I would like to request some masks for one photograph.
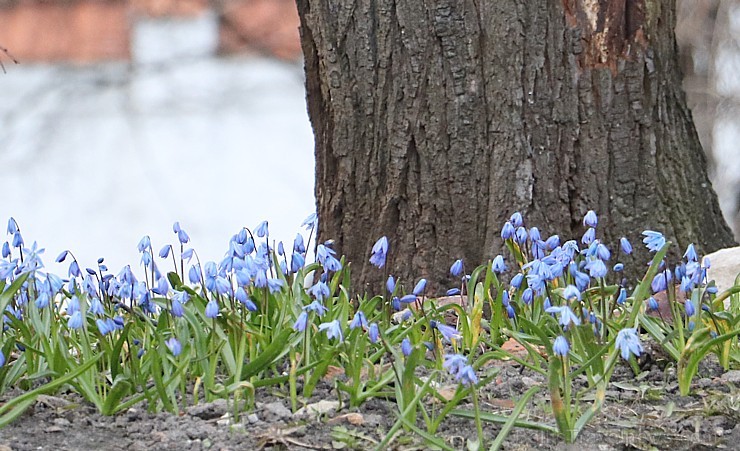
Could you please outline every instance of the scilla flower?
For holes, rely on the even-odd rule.
[[[454,262],[450,268],[450,272],[452,276],[457,277],[458,277],[462,274],[463,268],[463,263],[461,259],[459,259]]]
[[[659,250],[664,246],[666,242],[665,237],[661,233],[649,230],[641,232],[645,237],[642,241],[651,252],[655,252]]]
[[[583,219],[583,225],[585,226],[592,227],[596,227],[598,222],[597,216],[595,212],[593,210],[589,210],[586,214]]]
[[[553,346],[553,352],[558,356],[564,357],[568,355],[570,348],[569,344],[567,340],[564,336],[560,335],[555,340]]]
[[[383,236],[375,243],[372,249],[372,254],[369,261],[373,265],[381,269],[385,264],[388,250],[388,241],[387,237]]]
[[[626,360],[629,359],[630,355],[632,354],[639,357],[643,350],[635,328],[627,328],[619,331],[615,342],[616,346],[621,352],[622,357]]]
[[[181,353],[182,349],[181,343],[175,337],[171,337],[171,338],[165,341],[165,343],[167,347],[173,355],[173,356],[177,357]]]
[[[390,294],[393,294],[395,290],[396,284],[396,283],[392,275],[389,275],[389,276],[386,282],[386,288]]]
[[[406,357],[410,356],[413,350],[410,340],[408,338],[404,338],[401,345],[401,349],[403,353]]]
[[[569,327],[571,323],[576,326],[580,325],[580,320],[573,312],[568,306],[553,306],[545,309],[547,313],[559,314],[559,324],[565,328]]]
[[[323,323],[319,325],[319,331],[325,331],[329,339],[337,338],[340,342],[343,341],[343,336],[341,326],[338,320],[335,320],[327,323]]]
[[[358,310],[349,325],[350,330],[358,328],[368,328],[368,322],[364,313]]]
[[[630,243],[626,237],[622,237],[620,240],[620,245],[621,249],[624,254],[628,255],[632,253],[633,249]]]
[[[426,279],[422,278],[417,283],[412,292],[415,296],[418,296],[423,293],[426,287],[427,282]]]
[[[371,343],[377,343],[379,339],[379,329],[377,323],[371,323],[368,332],[368,336]]]
[[[580,301],[582,298],[581,299],[581,294],[577,287],[573,285],[569,285],[564,289],[563,294],[563,298],[569,301],[573,298],[575,298]]]
[[[306,311],[302,311],[295,323],[294,322],[293,328],[295,331],[302,332],[304,331],[307,325],[308,315]]]
[[[499,253],[494,259],[492,264],[492,268],[493,272],[497,273],[501,273],[507,270],[507,268],[505,264],[503,256],[502,257]]]
[[[455,328],[439,322],[434,320],[430,321],[430,326],[437,329],[443,336],[446,340],[451,341],[454,339],[460,339],[461,335],[459,331]]]
[[[218,316],[219,312],[219,308],[218,303],[214,300],[216,299],[211,299],[208,303],[205,310],[205,314],[207,318],[215,318]]]

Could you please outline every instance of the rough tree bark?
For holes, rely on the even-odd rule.
[[[349,257],[357,289],[378,292],[387,272],[402,277],[408,289],[418,277],[427,277],[444,289],[452,261],[463,256],[469,269],[502,251],[500,227],[514,210],[522,211],[529,225],[572,239],[582,235],[581,217],[590,208],[600,213],[599,236],[612,246],[623,234],[636,243],[645,228],[660,230],[683,246],[695,241],[705,253],[734,243],[706,174],[706,164],[682,90],[673,30],[676,18],[674,1],[656,0],[418,0],[297,0],[305,64],[308,111],[315,132],[316,180],[320,240],[335,239],[337,251]],[[376,270],[368,262],[370,247],[379,236],[388,235],[391,245],[387,271]]]

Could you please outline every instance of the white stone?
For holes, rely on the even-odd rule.
[[[735,280],[740,273],[740,246],[722,249],[706,256],[705,258],[709,258],[710,263],[710,267],[707,271],[707,276],[708,280],[715,280],[716,285],[720,293],[734,286]]]

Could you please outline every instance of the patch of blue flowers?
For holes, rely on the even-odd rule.
[[[179,222],[172,226],[176,244],[166,244],[156,252],[148,235],[138,242],[141,276],[129,265],[111,274],[102,258],[88,268],[67,250],[55,259],[69,266],[62,276],[45,271],[38,244],[27,246],[16,221],[10,218],[0,261],[0,311],[4,312],[0,337],[0,395],[11,387],[29,387],[27,380],[46,379],[48,383],[28,396],[59,390],[63,380],[105,414],[114,414],[146,399],[151,410],[179,411],[187,392],[196,400],[223,397],[253,401],[255,390],[264,386],[287,386],[294,411],[305,402],[330,367],[343,368],[347,379],[337,383],[339,395],[356,407],[373,397],[394,398],[399,410],[399,427],[412,431],[421,409],[427,434],[422,437],[434,444],[433,435],[445,417],[466,399],[472,399],[479,443],[483,442],[480,408],[476,393],[496,376],[498,366],[485,363],[507,358],[547,377],[555,425],[540,425],[571,442],[603,402],[603,395],[615,366],[623,360],[638,374],[644,339],[651,337],[678,362],[680,389],[688,392],[698,359],[727,345],[731,348],[718,354],[723,365],[738,357],[735,323],[740,286],[719,295],[707,278],[708,260],[701,261],[693,245],[688,246],[681,261],[670,265],[665,256],[670,244],[660,232],[643,231],[643,243],[655,255],[644,277],[630,294],[622,275],[625,265],[645,264],[633,261],[631,242],[623,236],[613,252],[599,237],[597,213],[589,210],[583,217],[584,234],[577,240],[543,235],[537,227],[526,228],[523,215],[516,211],[500,230],[506,247],[490,261],[469,270],[462,258],[451,262],[450,273],[459,282],[439,298],[427,294],[427,280],[403,281],[387,274],[386,292],[373,296],[351,292],[346,260],[338,256],[331,241],[315,244],[315,261],[307,261],[318,219],[314,213],[302,223],[307,234],[298,233],[292,244],[270,242],[268,221],[235,232],[221,261],[202,262]],[[369,262],[383,272],[393,243],[384,235],[370,249]],[[586,395],[571,393],[574,378],[585,374],[595,395],[590,410],[579,407]],[[0,407],[0,426],[30,404],[16,399]],[[437,390],[446,380],[458,386],[452,399],[443,397]],[[424,406],[431,398],[444,399],[448,406],[434,414]],[[658,295],[669,299],[671,315],[659,317]],[[527,352],[524,356],[505,351],[507,342],[519,342]],[[725,299],[738,300],[726,310]],[[527,403],[533,391],[520,400]]]

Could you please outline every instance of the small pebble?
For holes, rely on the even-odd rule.
[[[252,413],[247,416],[247,420],[250,424],[254,424],[260,421],[260,420],[257,414],[253,413]]]

